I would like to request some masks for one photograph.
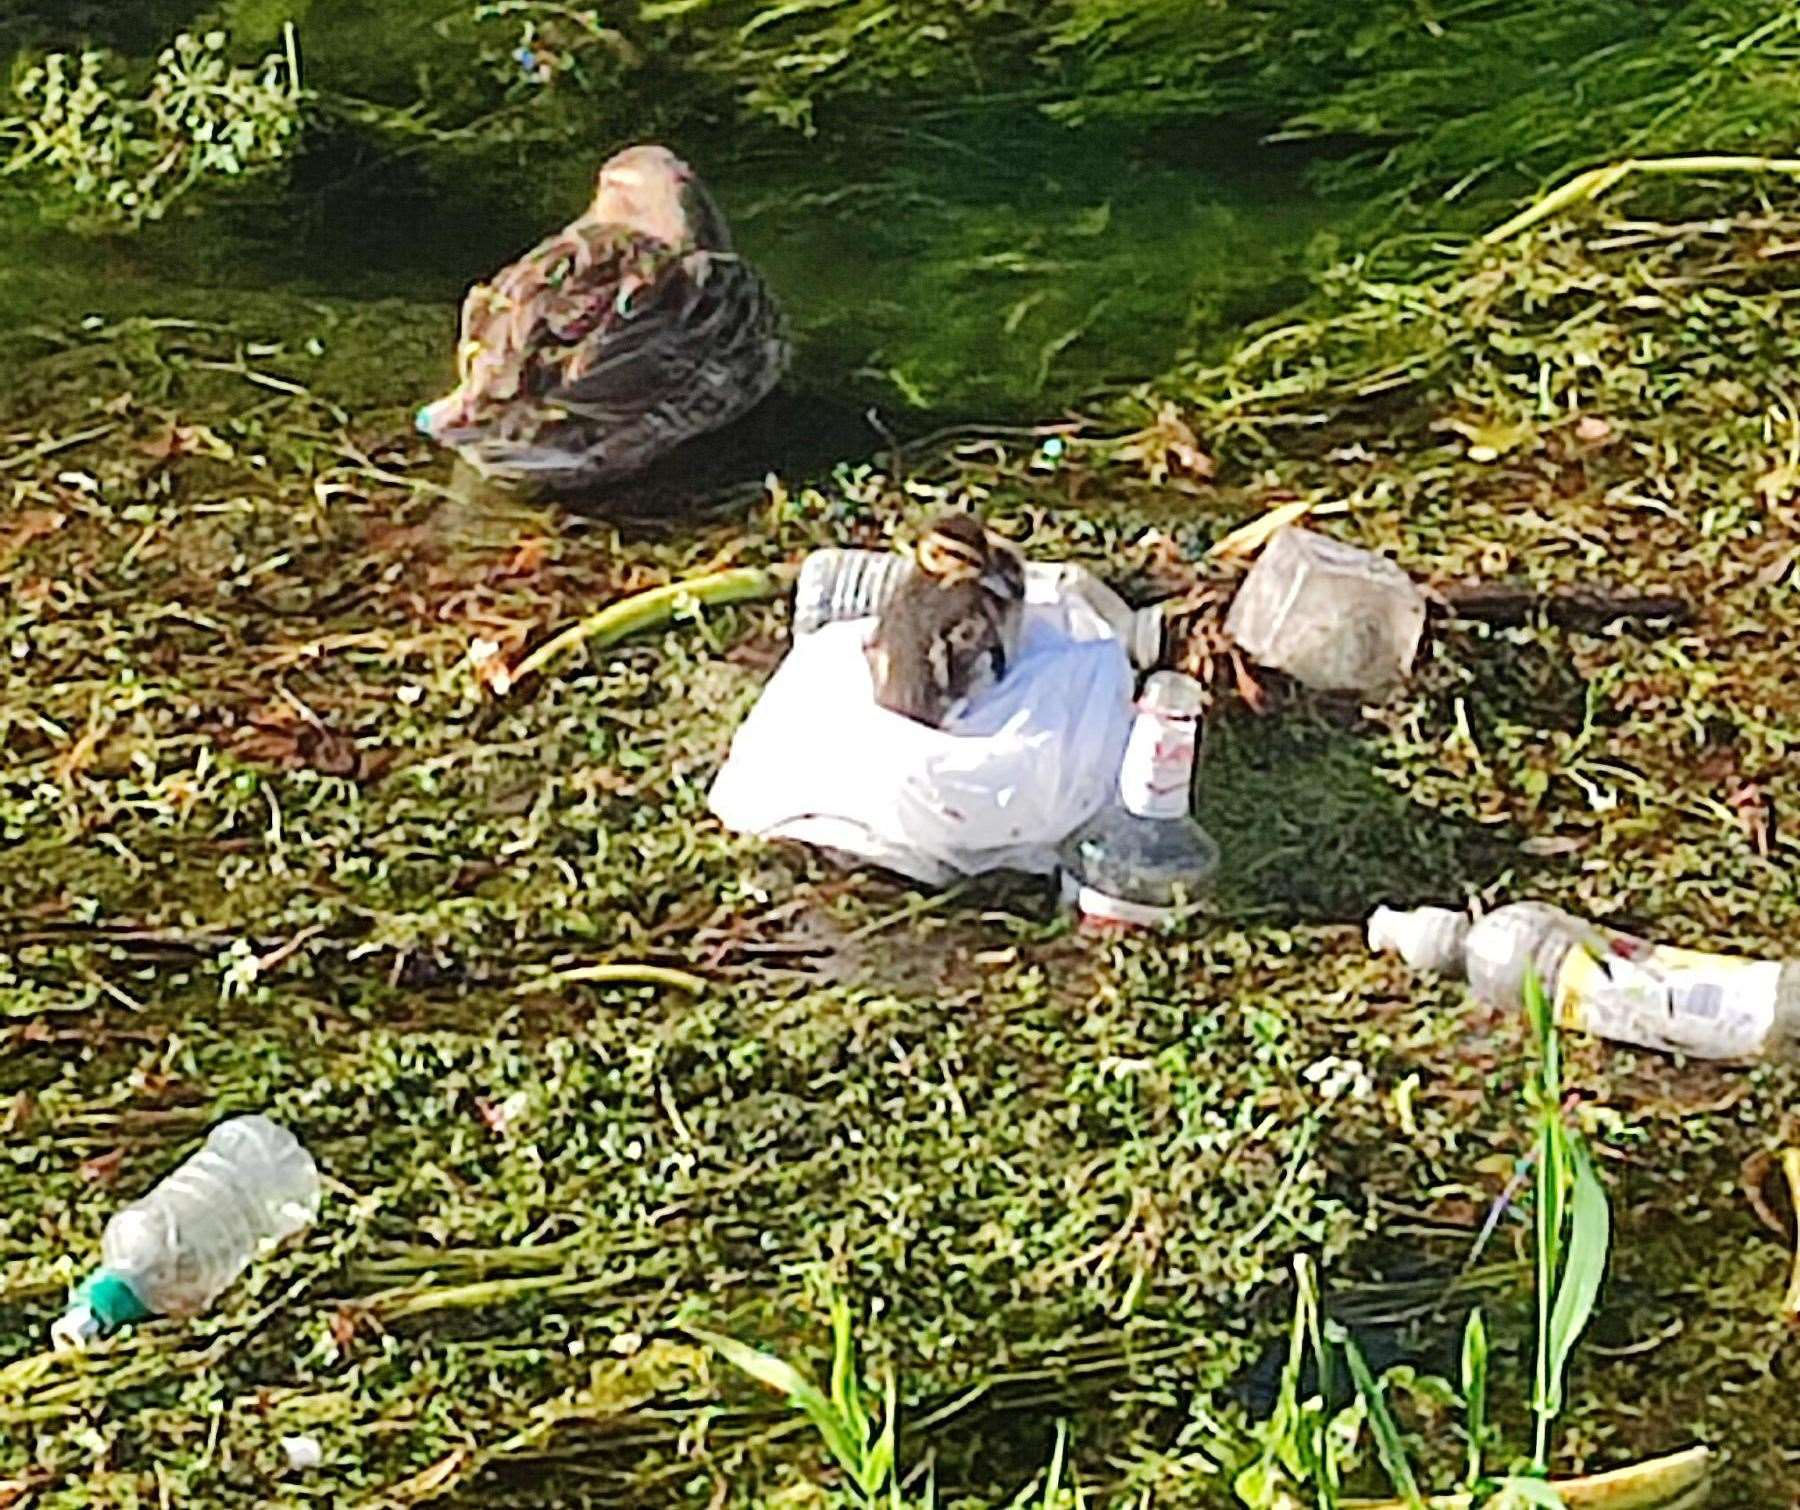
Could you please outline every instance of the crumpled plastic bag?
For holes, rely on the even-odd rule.
[[[1134,671],[1114,628],[1077,594],[1063,593],[1036,602],[1028,585],[1017,658],[1002,680],[975,698],[940,731],[878,707],[863,648],[875,624],[872,617],[835,622],[799,636],[737,734],[709,797],[712,811],[732,830],[808,842],[934,885],[1003,867],[1048,875],[1056,867],[1056,845],[1112,797],[1133,713]]]

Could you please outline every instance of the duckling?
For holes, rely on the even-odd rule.
[[[914,569],[905,576],[882,611],[866,648],[877,705],[932,727],[941,727],[955,706],[1001,679],[1015,658],[1024,596],[1024,566],[1017,552],[988,533],[972,516],[954,513],[935,519],[917,542]]]
[[[734,253],[726,221],[691,169],[665,147],[640,144],[610,157],[600,171],[594,198],[583,215],[467,296],[462,311],[457,387],[418,412],[418,428],[489,478],[562,490],[605,484],[639,473],[680,444],[740,417],[767,396],[786,370],[791,350],[778,304],[758,273]]]

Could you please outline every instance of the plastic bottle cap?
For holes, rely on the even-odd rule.
[[[1470,931],[1468,915],[1442,908],[1425,908],[1403,911],[1379,906],[1368,919],[1367,940],[1371,951],[1398,953],[1412,969],[1459,978],[1464,972],[1464,947]]]
[[[101,1332],[100,1323],[88,1305],[71,1305],[50,1327],[50,1336],[54,1349],[59,1352],[80,1352]]]
[[[151,1313],[125,1279],[109,1269],[101,1268],[90,1274],[76,1290],[64,1315],[52,1326],[52,1338],[58,1345],[78,1349],[98,1336],[104,1336],[122,1327],[148,1318]]]
[[[306,1434],[281,1437],[280,1444],[291,1471],[304,1472],[318,1468],[323,1463],[323,1450],[317,1438]]]

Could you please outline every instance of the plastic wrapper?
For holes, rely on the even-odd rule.
[[[1113,625],[1080,595],[1063,591],[1058,578],[1029,579],[1018,657],[1003,679],[974,699],[940,731],[877,707],[863,648],[875,622],[869,617],[825,623],[799,637],[736,736],[711,792],[711,810],[732,830],[808,842],[934,885],[1003,867],[1048,875],[1057,868],[1057,844],[1112,797],[1132,717],[1133,671]]]

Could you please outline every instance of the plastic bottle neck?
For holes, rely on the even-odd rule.
[[[1198,733],[1198,717],[1194,714],[1140,706],[1130,734],[1119,777],[1119,795],[1123,806],[1136,816],[1165,819],[1188,816]]]

